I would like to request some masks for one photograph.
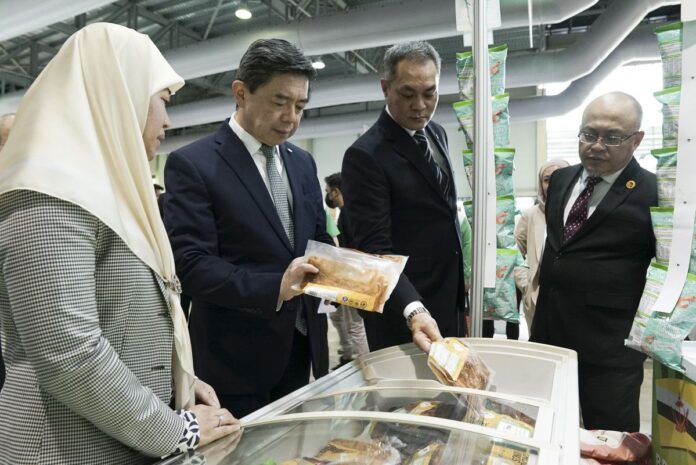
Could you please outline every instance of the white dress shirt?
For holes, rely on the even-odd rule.
[[[595,185],[590,201],[588,211],[588,218],[593,214],[599,204],[609,191],[613,184],[625,168],[625,167],[611,174],[603,175],[601,181]],[[585,189],[586,179],[591,176],[584,168],[582,173],[575,185],[565,206],[564,215],[564,226],[566,222],[572,207],[581,193]]]

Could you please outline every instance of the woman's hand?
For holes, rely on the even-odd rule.
[[[199,379],[196,379],[195,384],[195,393],[196,403],[206,405],[217,408],[221,407],[219,400],[213,388],[213,387]]]
[[[199,446],[203,446],[225,436],[240,430],[240,422],[226,409],[214,407],[202,404],[198,404],[188,409],[195,414],[199,425],[201,436]]]

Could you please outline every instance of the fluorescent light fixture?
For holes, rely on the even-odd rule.
[[[317,70],[325,69],[326,65],[321,58],[322,57],[317,57],[312,63],[312,67]]]
[[[252,12],[248,9],[247,4],[246,2],[241,2],[235,12],[235,16],[240,19],[245,20],[249,20],[252,16]]]

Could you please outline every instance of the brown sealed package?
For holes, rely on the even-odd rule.
[[[332,464],[361,465],[397,465],[401,460],[398,451],[389,445],[376,442],[370,442],[353,439],[335,439],[328,442],[326,446],[314,457],[317,459],[322,460]]]
[[[488,390],[493,380],[494,373],[470,346],[456,338],[450,337],[432,344],[428,357],[428,365],[436,376],[443,384],[483,390]]]
[[[386,256],[373,255],[349,249],[335,247],[325,244],[309,240],[305,254],[308,262],[318,268],[319,272],[315,275],[307,274],[308,280],[300,284],[300,288],[303,293],[334,302],[363,310],[381,313],[385,303],[393,290],[406,263],[407,257],[394,255]]]

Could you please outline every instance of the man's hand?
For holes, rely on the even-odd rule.
[[[300,285],[304,280],[307,273],[315,274],[319,271],[316,267],[308,263],[307,262],[305,257],[298,257],[291,262],[283,275],[281,282],[279,296],[279,303],[289,300],[296,296],[301,294]]]
[[[424,352],[428,353],[432,343],[444,339],[441,335],[436,321],[426,312],[414,315],[411,321],[412,338],[414,343]]]
[[[221,407],[219,400],[212,386],[204,382],[199,379],[196,379],[195,384],[195,393],[196,403],[206,405],[217,408]]]

